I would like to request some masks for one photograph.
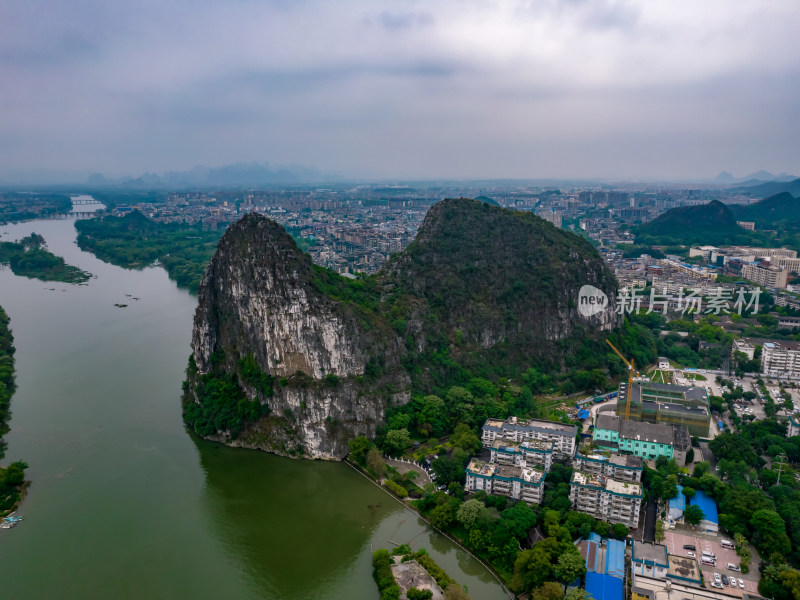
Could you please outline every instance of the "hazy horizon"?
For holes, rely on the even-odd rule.
[[[554,179],[622,181],[708,181],[724,170],[738,177],[761,170],[799,174],[800,51],[796,43],[800,6],[788,0],[773,3],[708,1],[703,4],[598,0],[491,2],[466,1],[322,2],[141,3],[112,5],[94,0],[67,4],[36,0],[1,8],[0,72],[6,84],[0,103],[0,182],[76,183],[94,172],[113,178],[252,162],[276,166],[297,165],[351,181]]]

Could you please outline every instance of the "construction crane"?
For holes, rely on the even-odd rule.
[[[639,373],[635,368],[633,359],[627,360],[617,348],[606,338],[607,343],[628,367],[628,374],[626,394],[625,420],[630,420],[630,410],[632,394],[633,381],[634,377],[638,377]]]

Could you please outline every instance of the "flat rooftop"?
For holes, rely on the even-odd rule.
[[[644,562],[645,564],[660,565],[664,567],[668,567],[667,554],[667,548],[663,545],[639,542],[634,540],[632,550],[632,559],[637,562]]]
[[[610,492],[618,494],[633,496],[642,496],[642,490],[641,485],[637,482],[624,482],[609,478],[606,481],[605,489]]]
[[[576,437],[578,429],[577,425],[537,419],[531,419],[527,421],[521,421],[514,417],[510,417],[504,421],[499,419],[491,418],[486,421],[483,428],[490,428],[500,430],[533,431],[538,431],[566,437],[568,436]]]
[[[476,459],[472,459],[468,466],[466,471],[486,477],[490,477],[494,475],[497,465],[493,463],[486,463]]]
[[[529,483],[538,483],[542,480],[543,474],[541,471],[531,467],[518,467],[512,466],[496,465],[495,474],[500,477],[518,479],[522,480]]]
[[[554,447],[554,441],[538,440],[526,440],[522,442],[518,442],[502,438],[496,438],[492,443],[491,447],[495,449],[510,452],[518,452],[521,450],[525,450],[543,452],[552,452]]]

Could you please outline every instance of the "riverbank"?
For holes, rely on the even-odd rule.
[[[74,284],[84,283],[91,278],[91,274],[74,266],[67,264],[63,258],[54,254],[47,249],[44,237],[35,233],[14,242],[0,242],[0,264],[8,265],[15,275],[46,281],[60,282]]]

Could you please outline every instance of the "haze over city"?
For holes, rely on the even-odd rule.
[[[796,41],[800,8],[795,2],[626,2],[622,1],[436,2],[179,2],[111,3],[89,0],[76,3],[41,1],[7,3],[0,11],[0,75],[5,83],[0,103],[0,179],[9,182],[84,178],[95,171],[111,177],[247,162],[314,167],[324,174],[361,178],[549,178],[711,179],[723,169],[740,176],[759,170],[797,172],[800,49]]]

